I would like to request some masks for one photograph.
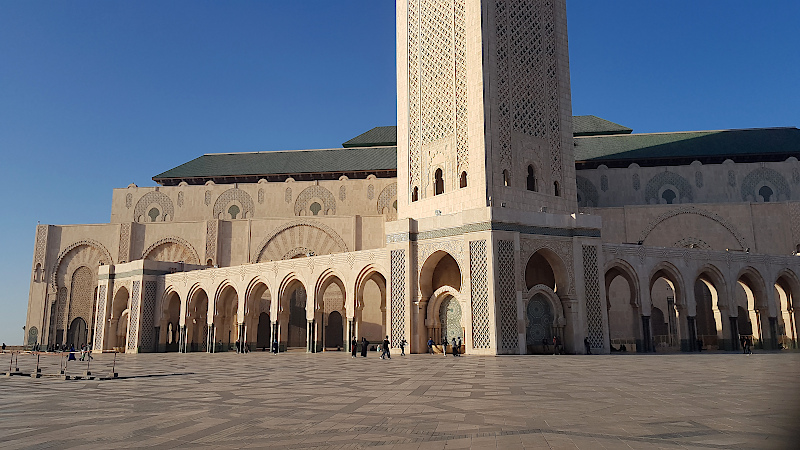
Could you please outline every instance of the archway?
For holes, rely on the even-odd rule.
[[[266,350],[271,348],[272,328],[270,320],[271,293],[268,287],[264,282],[258,281],[252,285],[246,298],[245,305],[245,340],[249,346]]]
[[[446,337],[446,332],[441,321],[441,306],[452,297],[459,296],[462,284],[462,276],[460,268],[456,260],[447,252],[441,250],[435,252],[427,258],[420,271],[419,282],[422,295],[420,305],[420,309],[425,312],[424,316],[420,313],[420,330],[424,326],[427,331],[427,336],[419,336],[424,340],[431,338],[438,347]],[[456,298],[451,301],[458,302]],[[441,349],[446,352],[446,347]],[[420,341],[420,345],[425,344]]]
[[[779,305],[778,324],[779,345],[783,348],[789,348],[793,349],[797,348],[797,330],[795,316],[794,301],[797,290],[798,282],[792,273],[784,270],[775,281],[775,295]]]
[[[215,305],[214,318],[213,322],[214,326],[214,351],[228,351],[234,349],[234,344],[239,338],[238,315],[238,294],[235,288],[230,285],[226,285],[219,293]]]
[[[555,322],[555,316],[550,302],[546,296],[541,293],[536,293],[531,297],[526,307],[526,345],[528,354],[539,354],[548,353],[553,342]]]
[[[82,345],[86,345],[88,342],[88,329],[85,319],[78,317],[71,322],[67,336],[67,346],[74,346],[75,349],[80,349]]]
[[[199,288],[191,293],[187,304],[186,319],[186,351],[208,351],[208,325],[207,321],[208,307],[208,297],[206,293],[203,289]]]
[[[694,293],[696,308],[696,324],[698,344],[699,349],[718,350],[735,350],[738,336],[725,336],[725,330],[730,328],[730,320],[722,314],[728,315],[727,306],[725,302],[725,281],[719,270],[712,266],[702,269],[694,283]]]
[[[624,261],[615,261],[607,268],[605,274],[605,280],[609,326],[609,339],[612,351],[643,351],[643,344],[641,330],[641,313],[639,297],[638,279],[634,269]]]
[[[359,274],[356,283],[355,303],[346,302],[347,313],[353,312],[352,324],[346,325],[346,338],[351,339],[355,338],[359,340],[363,337],[372,342],[378,342],[390,333],[387,326],[386,307],[386,295],[387,281],[383,274],[374,267],[370,266]]]
[[[669,263],[663,262],[657,265],[650,278],[648,291],[650,295],[650,316],[642,316],[643,345],[646,351],[678,351],[694,351],[696,347],[696,329],[694,323],[694,317],[689,317],[684,298],[682,281],[679,271]]]
[[[180,297],[177,292],[172,291],[167,296],[164,302],[165,309],[162,314],[161,329],[161,350],[165,352],[177,352],[179,349],[179,338],[181,307],[181,302]]]
[[[307,298],[305,286],[299,280],[292,280],[284,290],[281,301],[280,332],[280,343],[283,348],[292,348],[297,349],[301,348],[308,349],[307,345],[308,323],[306,311]]]
[[[341,313],[338,311],[332,311],[328,316],[327,321],[327,325],[325,329],[325,348],[344,348],[343,329],[343,321]]]
[[[109,348],[119,351],[124,351],[126,345],[128,330],[128,316],[130,296],[127,288],[123,286],[118,289],[113,298],[112,303],[111,314],[109,322],[109,327],[106,333]]]
[[[771,348],[778,343],[770,341],[769,336],[775,336],[775,333],[769,334],[769,310],[767,305],[763,280],[759,272],[749,266],[741,271],[737,280],[735,291],[735,302],[739,316],[738,320],[740,337],[750,341],[754,348]]]
[[[462,321],[462,310],[459,301],[451,295],[447,295],[442,301],[439,310],[439,317],[441,325],[442,338],[447,340],[447,342],[453,342],[453,339],[462,339],[463,344],[464,332]]]

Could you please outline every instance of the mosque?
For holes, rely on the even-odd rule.
[[[542,354],[556,336],[569,354],[605,353],[622,348],[638,352],[736,350],[743,337],[766,349],[796,346],[800,286],[800,129],[786,128],[643,133],[595,116],[572,116],[565,0],[398,0],[397,5],[397,126],[376,127],[331,149],[207,154],[152,177],[158,186],[114,189],[109,224],[37,225],[24,341],[27,345],[90,344],[95,351],[156,352],[226,352],[240,339],[256,350],[278,341],[281,350],[316,352],[346,348],[351,339],[406,341],[412,353],[427,352],[427,340],[461,338],[466,355]]]

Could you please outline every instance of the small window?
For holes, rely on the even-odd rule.
[[[558,181],[554,182],[554,195],[556,196],[560,196],[560,187]]]
[[[772,189],[768,186],[764,186],[759,189],[758,194],[762,197],[764,202],[770,202],[771,197],[774,193]]]
[[[213,262],[212,259],[208,259],[206,263],[207,268],[208,267],[212,267],[213,266]]]
[[[412,202],[414,202],[418,201],[418,187],[414,186],[412,192]]]
[[[439,195],[444,193],[444,187],[443,172],[441,168],[436,169],[434,179],[435,177],[434,184],[434,195]]]
[[[667,189],[662,193],[661,197],[665,200],[667,204],[673,204],[674,199],[677,197],[674,191],[670,189]]]
[[[467,187],[467,173],[464,171],[463,171],[460,176],[460,182],[459,184],[460,188],[464,188]]]
[[[148,213],[149,218],[150,216],[151,222],[155,222],[159,216],[160,215],[160,211],[156,208],[151,208]]]
[[[240,208],[236,205],[234,204],[229,207],[228,212],[229,213],[231,218],[233,219],[237,219],[237,216],[240,212]]]
[[[502,173],[503,179],[503,186],[507,186],[506,187],[510,186],[510,178],[508,170],[506,170],[504,169]]]
[[[311,204],[309,208],[311,210],[312,214],[316,216],[322,208],[320,204],[317,202],[315,202]]]
[[[535,171],[532,165],[528,165],[527,186],[527,190],[532,191],[537,191],[536,179],[535,175]]]

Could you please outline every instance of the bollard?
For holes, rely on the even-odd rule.
[[[40,378],[41,376],[40,361],[40,357],[41,353],[37,351],[36,356],[36,366],[35,371],[31,373],[31,378]]]

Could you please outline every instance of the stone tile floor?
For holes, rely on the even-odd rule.
[[[800,448],[798,421],[800,417],[800,353],[629,355],[583,356],[467,357],[417,355],[381,360],[374,354],[353,360],[345,353],[332,352],[321,354],[159,354],[119,355],[116,367],[121,379],[97,381],[0,376],[0,448],[126,448],[149,447],[180,448],[374,448],[409,449],[479,448],[624,449],[664,448],[731,449]],[[112,355],[101,355],[92,362],[93,374],[109,371]],[[42,357],[44,374],[59,372],[57,358]],[[25,354],[19,358],[20,370],[31,372],[36,358]],[[71,363],[67,373],[80,374],[84,365]],[[6,372],[9,354],[0,358],[0,370]]]

